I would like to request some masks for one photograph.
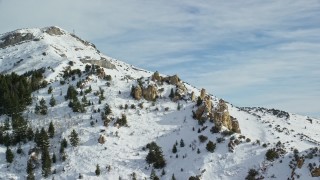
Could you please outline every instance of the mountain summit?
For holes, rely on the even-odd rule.
[[[320,178],[320,132],[320,120],[278,110],[259,107],[237,107],[228,102],[207,93],[205,89],[196,88],[180,79],[178,75],[166,75],[141,69],[104,55],[94,45],[58,27],[53,26],[39,29],[20,29],[0,35],[0,179],[43,179],[47,178],[62,179],[189,179],[314,179]]]

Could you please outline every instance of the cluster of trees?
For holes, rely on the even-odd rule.
[[[149,149],[149,152],[147,156],[146,155],[146,160],[148,164],[152,164],[154,168],[159,169],[164,168],[166,165],[166,161],[165,161],[161,147],[160,147],[154,142],[148,143],[146,147]]]
[[[81,104],[77,96],[78,94],[78,93],[74,87],[74,86],[71,85],[68,87],[67,94],[65,97],[66,100],[70,100],[69,105],[73,110],[73,112],[81,112],[81,113],[85,112],[85,103],[88,103],[86,102],[82,104],[82,102]],[[82,100],[85,101],[85,99]]]

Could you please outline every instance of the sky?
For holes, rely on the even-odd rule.
[[[0,0],[0,34],[20,28],[43,27],[56,25],[83,38],[95,44],[100,51],[109,56],[123,61],[138,67],[170,75],[177,74],[185,81],[199,88],[205,88],[209,93],[224,99],[237,106],[255,106],[281,109],[290,112],[313,116],[320,117],[320,0],[271,0],[267,1],[259,0],[242,0],[234,1],[212,0],[155,0],[90,0],[57,0],[53,1],[35,0]]]

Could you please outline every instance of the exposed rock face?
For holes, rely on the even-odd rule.
[[[207,118],[210,112],[211,114],[212,110],[212,102],[210,96],[206,96],[206,97],[203,102],[204,102],[197,110],[195,113],[196,113],[196,119],[200,120],[204,115]]]
[[[236,133],[241,133],[241,132],[238,120],[235,118],[231,116],[230,115],[231,121],[231,126],[232,126],[231,130]]]
[[[142,93],[144,98],[149,101],[153,101],[156,100],[156,99],[158,95],[158,91],[156,86],[154,85],[149,85],[148,87],[143,89]]]
[[[239,125],[239,123],[236,118],[233,118],[233,117],[229,115],[228,108],[227,104],[221,99],[220,100],[217,107],[216,108],[213,112],[213,117],[215,124],[220,124],[224,126],[228,129],[234,132],[239,133],[241,132]]]
[[[320,177],[320,168],[315,168],[311,173],[312,177]]]
[[[160,76],[158,71],[156,71],[152,76],[152,78],[151,76],[152,81],[156,81],[160,82],[162,79],[162,77]]]
[[[206,90],[205,89],[201,89],[200,97],[203,101],[206,95]]]
[[[100,144],[104,144],[106,140],[106,137],[104,135],[100,135],[98,141]]]
[[[109,69],[116,69],[116,66],[106,59],[104,58],[99,59],[101,60],[84,59],[79,60],[83,63],[88,63],[100,66],[101,67],[103,67]]]
[[[2,38],[0,42],[2,41],[4,42],[0,43],[0,48],[4,48],[8,46],[12,46],[23,42],[26,41],[33,40],[35,38],[33,34],[29,33],[20,33],[14,32],[16,33],[11,33],[6,36],[3,38]]]
[[[62,30],[57,27],[53,27],[55,26],[51,27],[48,28],[48,30],[47,28],[45,32],[50,35],[53,36],[58,35],[62,35],[65,34],[61,31]]]
[[[134,86],[133,92],[133,96],[136,100],[140,100],[142,97],[142,90],[140,86],[138,84],[135,88]]]
[[[191,101],[195,102],[196,101],[196,97],[194,93],[194,91],[192,91],[191,96]]]
[[[297,167],[300,169],[301,169],[304,163],[304,159],[302,158],[300,158],[297,163]]]
[[[168,79],[170,84],[175,85],[176,85],[180,82],[180,78],[176,75],[171,76],[167,77],[170,79]]]

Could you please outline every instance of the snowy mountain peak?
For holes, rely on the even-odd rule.
[[[240,108],[207,93],[204,89],[200,90],[186,83],[176,75],[168,76],[143,70],[104,55],[98,51],[94,45],[56,26],[38,29],[21,29],[0,35],[0,130],[0,160],[0,179],[24,179],[33,175],[37,179],[50,177],[57,179],[143,179],[156,176],[161,179],[270,179],[315,179],[320,176],[320,132],[320,120],[285,112],[280,110],[261,108]],[[11,79],[11,71],[23,76],[18,77],[13,74]],[[15,83],[14,78],[20,80]]]

